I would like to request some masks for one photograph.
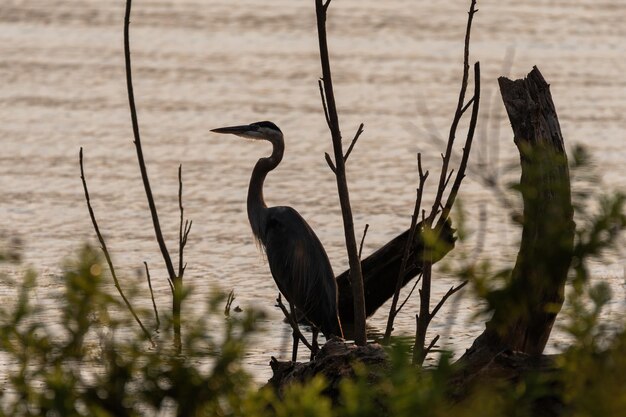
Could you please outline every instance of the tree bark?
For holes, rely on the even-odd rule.
[[[375,313],[377,309],[393,296],[401,266],[403,254],[410,230],[406,230],[381,248],[363,260],[361,264],[363,276],[366,314],[368,317]],[[352,293],[348,270],[337,276],[338,292],[338,308],[342,325],[350,327],[354,321]],[[411,261],[407,265],[403,281],[403,287],[421,272],[424,246],[420,232],[416,234],[408,257]],[[441,250],[436,251],[436,257],[433,262],[440,261],[454,246],[454,230],[447,221],[443,226],[440,236]],[[422,229],[418,224],[418,230]]]
[[[350,267],[350,276],[353,305],[353,320],[354,326],[353,337],[356,344],[362,346],[367,344],[365,303],[364,296],[364,286],[360,260],[359,258],[354,228],[353,217],[349,195],[345,165],[346,158],[343,152],[341,131],[335,102],[326,32],[326,26],[327,10],[330,4],[330,0],[316,0],[315,4],[322,75],[323,93],[322,98],[329,128],[331,133],[335,158],[335,173],[339,198],[342,214],[346,246]]]
[[[500,90],[514,134],[514,141],[520,153],[522,173],[519,187],[524,203],[522,238],[519,251],[509,284],[505,288],[490,295],[488,299],[495,312],[484,330],[464,356],[472,362],[490,361],[496,353],[506,349],[537,356],[543,352],[557,315],[564,301],[564,289],[571,261],[575,228],[571,198],[569,172],[562,134],[554,104],[547,83],[535,66],[525,79],[513,81],[503,77],[499,78]]]

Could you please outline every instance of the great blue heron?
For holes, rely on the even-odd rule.
[[[245,138],[269,141],[273,146],[272,154],[257,161],[252,173],[247,196],[247,211],[253,234],[264,247],[272,274],[279,289],[286,299],[298,309],[310,322],[319,327],[327,339],[333,336],[343,336],[337,310],[337,284],[327,255],[320,241],[312,229],[296,210],[287,206],[267,207],[263,195],[263,185],[268,172],[276,168],[283,158],[284,148],[284,139],[281,131],[273,122],[264,121],[245,125],[212,129],[214,133],[232,134]]]

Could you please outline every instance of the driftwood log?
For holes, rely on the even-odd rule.
[[[548,84],[536,66],[526,78],[513,81],[501,76],[499,83],[502,97],[514,134],[514,140],[520,154],[522,172],[519,189],[522,195],[524,208],[522,237],[520,247],[509,285],[501,291],[492,294],[488,300],[494,309],[494,313],[485,330],[475,341],[463,357],[473,366],[479,366],[490,360],[496,354],[506,349],[537,356],[543,352],[557,315],[564,301],[564,289],[572,257],[575,228],[571,198],[569,171],[559,122]]]
[[[409,230],[407,230],[361,261],[364,286],[366,316],[372,316],[377,309],[393,296],[397,281],[399,277],[403,254],[409,235]],[[349,328],[353,322],[354,317],[353,308],[353,302],[348,270],[337,276],[338,292],[338,308],[342,325]],[[421,234],[417,232],[410,249],[409,259],[414,260],[407,265],[403,280],[403,287],[421,272],[424,246]],[[440,234],[441,244],[438,248],[436,262],[443,258],[454,246],[454,232],[449,223],[445,223]],[[421,230],[419,224],[417,230]]]
[[[355,377],[354,363],[358,362],[367,366],[370,373],[370,380],[374,380],[383,375],[387,362],[387,356],[383,347],[375,343],[371,343],[364,346],[348,345],[342,339],[334,338],[325,344],[318,353],[313,361],[306,363],[301,363],[288,361],[284,362],[272,358],[270,365],[274,374],[267,384],[273,387],[281,394],[284,387],[294,383],[299,383],[308,380],[319,374],[323,375],[328,383],[324,393],[335,400],[339,397],[339,384],[342,379]]]

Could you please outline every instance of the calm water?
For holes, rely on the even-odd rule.
[[[269,146],[210,134],[210,128],[269,119],[278,124],[286,135],[287,148],[284,162],[268,178],[265,194],[270,205],[293,205],[308,220],[324,244],[337,274],[347,266],[334,178],[324,161],[323,153],[333,151],[320,107],[317,79],[320,74],[314,18],[313,1],[137,0],[134,5],[132,43],[135,85],[145,155],[164,230],[174,251],[178,229],[176,169],[183,163],[186,213],[194,222],[187,252],[188,269],[186,279],[196,290],[184,308],[200,312],[212,287],[236,290],[236,305],[262,307],[268,311],[267,332],[251,347],[247,364],[261,382],[269,375],[269,355],[287,358],[289,333],[273,303],[277,292],[265,262],[253,242],[245,212],[247,183],[255,159],[270,152]],[[41,275],[35,294],[53,322],[60,290],[60,261],[86,241],[94,241],[79,179],[78,148],[84,146],[86,169],[96,213],[125,282],[142,282],[139,272],[144,260],[151,264],[159,305],[169,306],[169,290],[153,233],[136,161],[127,106],[122,49],[123,1],[5,0],[0,8],[0,196],[0,233],[22,239],[25,264],[35,266]],[[415,152],[421,151],[432,178],[438,176],[440,145],[434,137],[446,136],[458,92],[462,46],[468,1],[336,0],[331,9],[329,29],[337,97],[344,137],[350,137],[361,121],[367,129],[350,159],[348,175],[358,237],[366,223],[371,224],[363,252],[372,252],[409,225],[416,183]],[[626,3],[602,1],[481,0],[473,31],[472,58],[482,62],[484,111],[472,161],[479,172],[479,162],[508,173],[503,182],[517,177],[517,152],[496,91],[496,77],[506,72],[517,79],[537,64],[551,84],[567,145],[586,144],[594,155],[605,189],[626,189],[626,149]],[[471,172],[461,194],[471,227],[476,230],[480,211],[487,213],[484,257],[500,268],[513,264],[519,234],[493,193],[480,185]],[[432,335],[443,333],[442,345],[461,353],[482,330],[483,322],[471,318],[478,305],[469,293],[444,309],[431,327]],[[625,314],[623,251],[593,265],[594,278],[610,282],[615,297],[606,314],[620,320]],[[398,334],[412,335],[417,304],[413,299],[395,323]],[[456,282],[453,277],[438,272],[434,290],[435,299]],[[384,307],[370,321],[372,332],[383,331],[388,307]],[[555,351],[567,338],[557,331],[549,348]],[[3,299],[11,299],[14,288],[0,284]],[[458,248],[472,254],[476,239]],[[8,275],[19,276],[20,267],[8,267]],[[148,307],[149,298],[136,298],[136,303]]]

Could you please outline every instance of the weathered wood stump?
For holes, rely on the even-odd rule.
[[[539,356],[545,347],[555,320],[564,300],[564,288],[572,256],[575,228],[571,198],[569,172],[562,134],[549,86],[538,69],[534,67],[526,78],[514,81],[501,77],[499,83],[503,101],[513,129],[515,143],[519,151],[522,171],[519,189],[522,195],[524,204],[522,237],[519,251],[509,284],[506,288],[491,295],[489,300],[494,312],[484,331],[462,358],[472,369],[490,361],[497,353],[506,349]]]

